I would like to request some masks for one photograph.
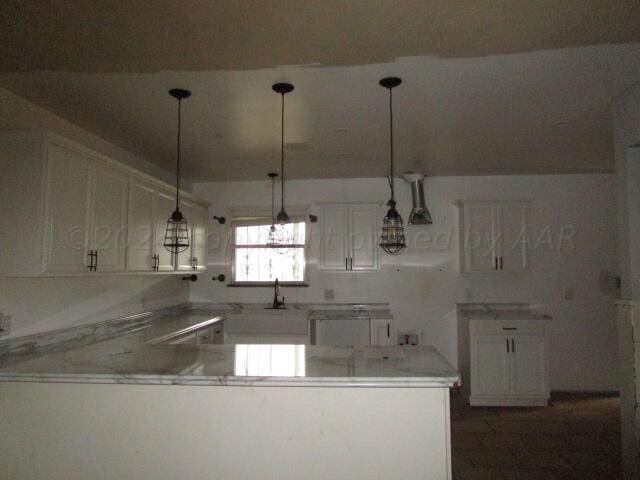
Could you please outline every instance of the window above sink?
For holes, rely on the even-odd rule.
[[[246,285],[272,285],[277,278],[281,285],[304,285],[306,276],[307,228],[304,215],[291,216],[292,222],[283,226],[292,240],[284,249],[278,249],[270,248],[267,244],[271,222],[271,216],[258,214],[253,216],[234,217],[232,221],[232,241],[233,247],[232,270],[232,284],[237,286]]]

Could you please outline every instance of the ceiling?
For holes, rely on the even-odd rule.
[[[510,0],[285,0],[3,0],[0,4],[0,41],[2,52],[1,71],[57,70],[91,72],[137,72],[234,70],[270,68],[280,65],[318,64],[324,66],[360,65],[391,62],[398,57],[435,55],[442,58],[472,57],[609,43],[640,41],[640,4],[635,0],[544,0],[515,2]]]
[[[286,97],[287,178],[373,177],[386,175],[388,158],[388,93],[376,83],[385,75],[398,75],[405,81],[394,92],[397,173],[410,169],[433,175],[453,175],[608,172],[614,170],[610,111],[613,98],[640,80],[640,42],[640,10],[638,2],[523,2],[519,10],[507,1],[286,1],[152,1],[148,2],[5,0],[0,7],[0,85],[164,168],[173,169],[175,153],[176,103],[166,92],[171,87],[189,88],[194,95],[183,103],[183,155],[186,174],[194,181],[260,179],[279,167],[280,99],[270,88],[275,81],[291,81],[296,89]]]

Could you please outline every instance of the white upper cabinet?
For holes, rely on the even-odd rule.
[[[462,272],[521,272],[529,270],[528,250],[527,245],[528,235],[527,214],[528,202],[477,202],[458,202],[460,217],[459,237],[460,255],[460,267]]]
[[[527,250],[527,205],[523,203],[506,203],[498,205],[497,209],[500,247],[500,258],[499,267],[502,271],[513,272],[524,271],[529,270]]]
[[[155,192],[154,187],[149,183],[133,178],[130,182],[128,213],[127,244],[127,272],[150,272],[155,270],[155,246],[153,241],[154,229],[154,220],[153,211]]]
[[[0,177],[3,209],[7,212],[7,227],[0,234],[0,249],[12,255],[0,255],[0,276],[25,276],[88,275],[136,272],[176,271],[174,257],[162,247],[167,220],[175,207],[175,198],[170,186],[56,135],[45,132],[6,132],[0,134],[0,161],[6,171]],[[206,238],[206,220],[201,227],[199,238]],[[188,201],[195,208],[206,208],[190,197]],[[199,251],[204,265],[204,247],[198,246]]]
[[[344,205],[321,205],[319,209],[319,221],[321,233],[320,258],[320,263],[319,268],[326,270],[348,270],[348,264],[349,249],[348,244],[348,206]]]
[[[121,272],[125,270],[127,227],[127,217],[128,189],[129,179],[127,175],[121,171],[107,166],[100,165],[95,168],[95,173],[93,183],[93,203],[90,236],[90,244],[93,248],[94,265],[97,272]]]
[[[378,266],[378,258],[377,231],[379,220],[377,217],[378,209],[377,205],[352,205],[349,209],[349,222],[350,268],[353,271],[366,271],[377,270]]]
[[[89,258],[89,241],[92,165],[91,159],[77,152],[52,144],[48,150],[48,157],[46,179],[45,212],[45,232],[44,271],[51,273],[72,273],[85,272],[92,264]]]
[[[155,270],[161,272],[172,271],[176,270],[176,259],[174,254],[167,250],[164,246],[167,222],[175,209],[175,195],[167,190],[162,190],[155,193],[153,206],[154,212],[154,252],[156,257],[155,261],[156,263]]]
[[[198,205],[194,205],[194,211],[192,233],[193,242],[192,257],[192,269],[194,270],[201,271],[206,269],[206,250],[208,234],[208,209]]]
[[[374,204],[330,204],[319,206],[319,219],[321,235],[320,256],[319,268],[323,270],[344,271],[374,271],[378,269],[378,249],[377,242],[378,206]]]

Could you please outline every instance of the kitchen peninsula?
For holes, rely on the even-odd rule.
[[[0,434],[5,441],[4,452],[16,461],[3,464],[2,478],[58,479],[67,478],[133,478],[326,479],[451,478],[449,406],[449,389],[459,384],[459,375],[433,347],[360,346],[342,347],[296,344],[188,344],[157,339],[172,339],[172,332],[212,326],[225,320],[230,311],[185,308],[141,316],[115,324],[101,324],[61,343],[48,342],[35,338],[10,348],[0,343]]]

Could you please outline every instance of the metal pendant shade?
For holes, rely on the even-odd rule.
[[[289,93],[294,90],[293,84],[285,83],[277,83],[272,85],[272,89],[277,93],[281,95],[282,100],[281,113],[281,183],[281,209],[276,218],[279,225],[284,225],[290,222],[290,218],[286,212],[285,207],[285,179],[284,156],[284,147],[285,119],[284,121],[285,94]]]
[[[190,244],[188,224],[187,220],[180,211],[180,157],[181,123],[181,101],[186,98],[190,97],[191,93],[189,91],[181,89],[170,89],[169,94],[178,100],[178,123],[177,146],[176,179],[176,206],[174,211],[167,221],[167,223],[163,245],[165,249],[173,254],[177,254],[183,252],[189,248]]]
[[[387,203],[389,209],[383,220],[383,223],[379,246],[387,253],[392,255],[396,255],[402,252],[406,247],[406,242],[404,226],[402,218],[396,208],[396,203],[394,193],[394,161],[393,138],[393,112],[392,89],[401,84],[402,80],[396,77],[387,77],[379,81],[380,85],[389,90],[389,108],[390,130],[390,169],[388,181],[391,193],[391,197]]]
[[[289,236],[285,225],[276,225],[275,212],[275,180],[279,174],[275,173],[270,173],[267,175],[271,178],[272,186],[272,204],[271,208],[272,218],[272,222],[270,226],[267,242],[267,246],[271,248],[280,254],[285,254],[289,252],[287,246],[293,242],[293,239]]]

